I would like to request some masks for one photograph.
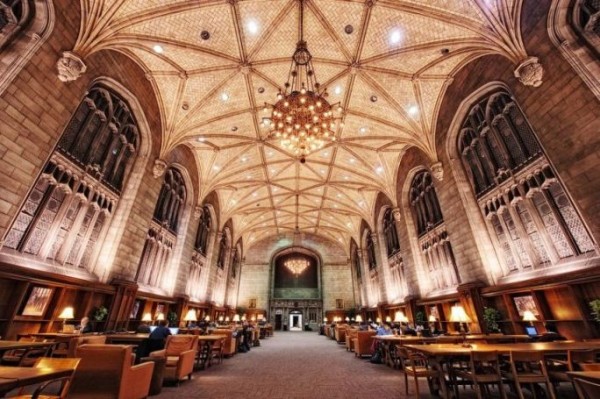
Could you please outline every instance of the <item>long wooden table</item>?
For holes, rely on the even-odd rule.
[[[139,345],[144,339],[148,339],[150,335],[149,333],[142,333],[130,334],[125,333],[121,334],[110,334],[106,335],[107,339],[106,340],[107,344],[114,344],[118,343],[120,344]]]
[[[484,344],[476,343],[465,346],[461,345],[445,344],[417,345],[410,344],[405,346],[407,349],[421,353],[427,356],[431,366],[440,372],[438,385],[444,398],[450,398],[451,391],[446,380],[444,370],[444,365],[449,363],[452,359],[468,357],[471,352],[484,351],[496,351],[502,355],[508,355],[512,352],[528,352],[530,351],[541,352],[547,355],[565,355],[570,350],[583,350],[596,349],[600,348],[600,344],[596,342],[581,342],[559,341],[557,342],[538,342],[524,343],[502,344]]]
[[[212,350],[214,343],[220,340],[226,340],[226,335],[213,334],[209,335],[204,335],[198,336],[198,354],[195,368],[200,368],[205,369],[208,363],[209,367],[211,364]]]
[[[14,389],[34,384],[38,384],[58,378],[70,376],[73,372],[73,369],[38,368],[36,367],[12,367],[0,366],[0,397],[4,397],[8,392]]]
[[[15,341],[7,341],[3,340],[5,341],[0,341],[0,358],[6,351],[15,350],[41,348],[47,347],[48,349],[55,343],[51,342],[37,342]]]

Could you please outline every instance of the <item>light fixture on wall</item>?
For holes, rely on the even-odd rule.
[[[61,313],[58,317],[58,318],[63,320],[62,329],[62,331],[66,331],[65,330],[66,321],[70,319],[74,319],[74,308],[69,306],[70,307],[65,307]]]
[[[399,323],[408,323],[409,321],[409,320],[402,311],[398,311],[395,313],[395,317],[394,322]]]
[[[525,310],[523,314],[523,321],[529,322],[532,327],[534,325],[533,321],[538,321],[537,317],[535,316],[533,312],[529,310]]]
[[[309,260],[297,258],[295,259],[291,259],[284,262],[284,266],[294,274],[294,276],[298,277],[307,268],[310,264]]]
[[[471,322],[471,320],[467,314],[463,306],[457,304],[457,305],[452,306],[449,321],[452,322],[459,323],[460,334],[463,335],[463,346],[468,346],[466,343],[466,337],[467,331],[464,327],[465,324]]]
[[[358,323],[362,323],[363,321],[362,317],[361,315],[357,315],[356,318],[356,322]]]
[[[156,319],[158,321],[163,321],[165,320],[165,316],[164,313],[161,312],[157,314]]]
[[[237,322],[236,323],[240,321],[240,316],[239,314],[235,314],[233,318],[233,322]]]
[[[279,140],[283,148],[300,157],[304,162],[304,156],[323,147],[326,143],[336,141],[335,130],[341,119],[342,108],[340,103],[330,104],[327,100],[328,94],[326,88],[322,89],[317,80],[312,62],[312,58],[303,35],[304,7],[304,1],[300,0],[300,40],[293,55],[290,70],[284,91],[278,91],[276,104],[265,104],[264,111],[268,112],[271,108],[271,117],[262,119],[261,125],[270,129],[270,136]]]
[[[152,322],[152,316],[150,312],[145,312],[147,313],[144,313],[142,318],[141,321],[144,322]]]

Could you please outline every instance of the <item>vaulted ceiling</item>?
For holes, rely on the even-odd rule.
[[[82,0],[83,14],[82,28],[74,51],[83,56],[107,48],[125,53],[141,64],[155,88],[164,127],[162,157],[178,145],[187,145],[195,153],[200,173],[200,200],[212,191],[218,192],[222,222],[232,217],[236,234],[251,243],[269,235],[291,233],[297,225],[301,231],[323,235],[342,243],[359,235],[360,219],[372,220],[373,205],[379,191],[395,201],[396,175],[401,156],[410,145],[420,148],[435,161],[434,132],[437,111],[446,86],[451,82],[453,74],[471,60],[486,54],[503,54],[516,63],[526,57],[518,31],[521,0],[305,0],[304,31],[319,83],[329,88],[331,102],[341,102],[345,109],[337,141],[306,157],[304,165],[283,149],[260,124],[264,102],[273,103],[277,92],[287,80],[291,57],[299,37],[299,0]]]

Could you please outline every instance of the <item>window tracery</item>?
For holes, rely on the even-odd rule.
[[[226,234],[223,234],[219,243],[219,251],[217,261],[217,267],[223,270],[225,268],[226,264],[228,248],[228,238]]]
[[[74,114],[62,135],[58,145],[43,169],[6,237],[4,247],[76,268],[92,270],[121,193],[122,186],[129,173],[139,145],[139,137],[136,123],[127,104],[113,91],[97,84],[91,89]],[[80,140],[77,153],[71,151],[75,140]],[[101,144],[96,139],[102,136],[106,138]],[[96,122],[90,124],[85,122],[92,119]]]
[[[200,220],[198,229],[196,237],[195,246],[196,250],[205,256],[207,255],[208,245],[212,224],[212,220],[208,206],[203,208],[202,216]]]
[[[368,230],[366,240],[366,247],[369,269],[369,270],[373,270],[377,268],[376,252],[375,243],[373,239],[372,234],[370,230]]]
[[[30,0],[0,0],[0,50],[7,46],[20,32],[27,28],[33,18],[35,12],[35,8]]]
[[[576,31],[583,37],[585,41],[597,51],[600,51],[600,0],[576,0],[573,9],[573,13],[572,22]]]
[[[440,207],[431,175],[428,171],[423,170],[415,175],[412,181],[409,196],[413,217],[416,222],[416,227],[419,238],[419,244],[423,257],[426,262],[428,275],[431,279],[433,289],[437,290],[450,288],[460,283],[457,267],[448,233],[447,233]]]
[[[480,207],[487,222],[489,231],[507,275],[516,272],[530,270],[555,264],[561,260],[576,257],[594,250],[594,245],[585,227],[544,154],[531,127],[515,101],[504,90],[489,94],[474,105],[463,122],[457,145],[463,164]]]
[[[178,170],[172,168],[166,171],[164,180],[155,210],[154,215],[154,220],[163,225],[176,235],[177,233],[182,212],[186,199],[186,189],[183,177]]]
[[[388,257],[392,256],[400,251],[400,247],[396,224],[392,209],[390,208],[385,211],[383,222],[383,227],[384,233],[387,252]]]

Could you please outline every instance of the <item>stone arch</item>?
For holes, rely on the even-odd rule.
[[[5,44],[0,42],[0,54],[5,62],[0,63],[0,94],[2,94],[7,87],[41,46],[45,43],[50,36],[54,28],[56,18],[53,0],[37,0],[32,3],[33,9],[33,18],[25,29],[17,32],[15,36],[7,39],[10,41]]]

